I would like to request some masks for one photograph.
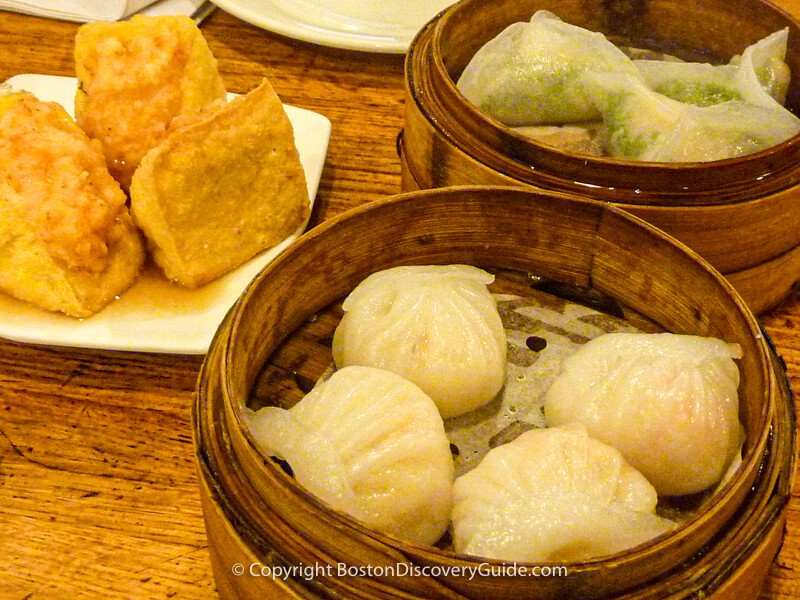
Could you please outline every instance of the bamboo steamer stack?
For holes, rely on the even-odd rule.
[[[786,62],[794,75],[785,106],[800,116],[800,23],[765,0],[706,0],[682,4],[667,0],[617,1],[595,0],[462,0],[431,21],[414,39],[406,60],[406,121],[398,142],[404,191],[466,184],[521,185],[568,193],[609,202],[647,220],[697,251],[732,282],[757,314],[785,299],[800,276],[800,137],[793,138],[773,148],[741,158],[703,163],[644,163],[579,155],[537,143],[481,113],[458,92],[455,83],[474,52],[513,22],[527,21],[535,11],[546,8],[570,24],[601,32],[616,44],[665,52],[689,60],[724,63],[751,44],[786,26],[790,31]]]
[[[193,415],[195,446],[212,562],[221,598],[311,598],[532,599],[581,598],[602,600],[704,598],[727,600],[755,598],[780,544],[793,474],[795,433],[793,403],[785,374],[756,318],[730,283],[697,254],[653,226],[609,203],[519,187],[464,186],[408,193],[378,201],[336,217],[305,234],[253,280],[218,331],[202,368]],[[331,364],[330,337],[342,299],[369,273],[396,265],[461,263],[534,275],[577,289],[588,290],[613,300],[631,321],[645,321],[667,331],[718,337],[741,345],[740,419],[747,433],[742,464],[737,473],[668,535],[611,557],[566,565],[569,574],[562,577],[522,577],[507,570],[501,561],[457,554],[445,548],[412,544],[372,530],[317,500],[258,448],[245,424],[244,407],[262,404],[291,407]],[[273,569],[306,568],[284,579],[266,576]],[[463,570],[484,565],[484,574],[468,579]]]

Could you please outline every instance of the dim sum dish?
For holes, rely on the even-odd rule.
[[[403,194],[354,209],[311,230],[255,278],[218,331],[199,377],[193,423],[206,526],[219,589],[231,597],[351,597],[355,589],[362,598],[543,599],[754,599],[780,541],[794,472],[795,425],[787,379],[753,314],[725,278],[677,240],[608,203],[516,187],[465,186]],[[424,370],[429,364],[448,372],[484,352],[488,367],[502,345],[504,365],[500,389],[480,390],[480,382],[453,371],[449,402],[436,402],[443,387]],[[226,565],[235,564],[321,564],[312,580],[235,577]],[[494,380],[494,373],[472,365],[479,379]],[[530,577],[537,566],[558,577]],[[678,466],[670,455],[683,444]]]
[[[585,427],[577,422],[561,426],[529,430],[511,441],[491,449],[476,467],[456,480],[454,487],[453,534],[455,551],[502,560],[534,563],[573,562],[609,555],[637,546],[671,530],[675,523],[656,514],[657,494],[652,485],[611,446],[589,436]]]
[[[488,116],[510,126],[562,125],[603,120],[600,135],[606,156],[659,162],[703,162],[739,157],[769,148],[800,133],[800,120],[783,106],[792,75],[785,59],[788,36],[788,26],[749,46],[725,65],[682,61],[674,56],[664,60],[634,60],[602,34],[569,24],[547,10],[538,10],[528,22],[513,23],[477,51],[457,80],[458,90]],[[550,143],[563,149],[557,137]]]
[[[110,349],[128,351],[188,354],[205,354],[217,328],[234,302],[258,271],[297,238],[305,227],[304,223],[273,247],[260,253],[247,262],[198,289],[175,285],[166,278],[160,268],[143,257],[146,250],[129,215],[130,231],[137,235],[127,254],[115,260],[133,270],[144,258],[145,264],[131,286],[123,292],[109,295],[112,301],[89,318],[75,319],[11,297],[11,293],[0,295],[0,336],[20,342],[58,346]],[[284,104],[284,109],[291,122],[295,140],[306,180],[309,208],[313,203],[327,150],[330,122],[323,115]],[[60,105],[69,117],[76,88],[75,78],[34,74],[20,74],[6,82],[12,90],[25,90],[46,103]],[[10,262],[5,262],[4,278],[30,279],[32,271],[21,266],[12,268]],[[9,234],[21,241],[21,229],[9,220]],[[73,186],[80,181],[71,169],[64,169],[61,175],[70,177]],[[86,280],[87,292],[93,294],[99,291],[97,283]],[[63,143],[56,151],[65,164],[69,161]],[[57,296],[50,287],[42,295],[50,301]],[[10,254],[20,248],[12,242],[4,247]],[[119,205],[124,207],[124,195],[117,184]],[[44,285],[55,280],[40,278],[36,281]],[[25,282],[24,287],[30,292],[34,286]],[[106,171],[106,182],[114,183]],[[237,96],[230,93],[229,100]]]
[[[606,201],[634,213],[690,246],[724,274],[758,314],[784,299],[800,276],[800,24],[767,0],[704,0],[680,8],[665,0],[625,3],[531,0],[486,2],[462,0],[439,15],[419,32],[406,59],[406,122],[398,144],[404,191],[465,184],[522,185]]]
[[[610,333],[593,339],[563,361],[562,371],[547,391],[544,407],[547,424],[556,426],[577,422],[585,425],[594,437],[613,446],[652,483],[660,495],[685,495],[699,492],[720,481],[739,451],[742,439],[737,393],[740,375],[734,359],[741,358],[741,348],[714,338],[672,334]]]
[[[87,317],[100,310],[129,288],[139,275],[145,259],[144,244],[126,205],[126,197],[107,169],[101,146],[86,135],[62,106],[54,102],[45,102],[28,92],[15,91],[3,85],[0,89],[0,246],[0,290],[42,309],[62,312],[73,317]]]
[[[293,135],[293,128],[279,98],[265,78],[260,85],[245,95],[211,105],[199,114],[174,121],[165,140],[145,155],[133,176],[130,192],[131,213],[147,240],[155,261],[169,280],[190,288],[196,288],[232,270],[262,251],[273,246],[299,228],[310,217],[309,200],[305,176]]]
[[[407,540],[432,545],[442,536],[449,522],[452,502],[453,463],[442,420],[434,403],[418,386],[391,372],[373,367],[351,366],[338,370],[288,410],[276,407],[266,407],[252,413],[250,420],[254,433],[270,452],[288,463],[298,482],[334,507],[374,528]]]
[[[77,79],[23,74],[9,79],[0,89],[0,179],[4,185],[0,193],[0,289],[9,295],[0,299],[4,314],[0,334],[19,341],[153,351],[204,352],[218,322],[253,273],[298,236],[307,223],[331,126],[324,117],[314,123],[289,117],[309,112],[284,106],[267,79],[244,95],[226,94],[215,60],[195,22],[184,16],[138,16],[125,22],[87,24],[78,28],[74,47]],[[45,314],[44,310],[77,318],[96,317],[90,322],[64,322],[62,315]],[[307,140],[322,141],[322,156],[314,145],[309,164]],[[177,286],[191,290],[213,283],[198,294],[182,295]]]
[[[452,417],[469,412],[484,405],[497,395],[505,380],[506,336],[495,302],[485,287],[495,279],[490,273],[465,265],[444,265],[440,266],[405,266],[378,272],[365,279],[348,297],[343,306],[345,314],[333,337],[333,357],[337,368],[355,364],[388,369],[419,385],[434,401],[443,418]]]
[[[140,161],[148,151],[165,140],[170,123],[175,117],[194,114],[212,101],[226,99],[226,90],[217,69],[217,63],[196,23],[189,17],[172,15],[157,17],[136,15],[127,21],[90,23],[79,27],[74,48],[76,74],[80,83],[75,100],[75,115],[78,122],[88,135],[101,141],[111,171],[126,191]]]
[[[584,90],[580,80],[582,73],[618,73],[641,79],[633,61],[603,35],[566,23],[549,11],[537,11],[528,22],[515,22],[479,49],[467,65],[457,81],[462,94],[482,110],[494,118],[509,126],[554,125],[589,121],[600,118],[601,112]]]

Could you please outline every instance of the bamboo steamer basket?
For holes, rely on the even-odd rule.
[[[648,163],[580,155],[535,142],[482,113],[459,93],[455,83],[476,50],[513,22],[528,20],[537,9],[550,10],[569,23],[604,33],[614,43],[666,52],[691,60],[724,63],[747,46],[786,26],[790,31],[786,61],[794,75],[785,105],[800,116],[800,23],[766,0],[706,0],[690,3],[656,0],[633,2],[569,0],[461,0],[426,25],[412,42],[406,61],[406,111],[404,128],[398,144],[402,160],[404,191],[465,184],[522,185],[585,196],[612,203],[648,221],[690,246],[722,273],[729,276],[754,311],[763,312],[785,297],[800,277],[800,136],[748,157],[704,163]]]
[[[241,296],[218,331],[201,370],[193,413],[194,438],[211,559],[222,598],[365,598],[484,599],[531,598],[654,599],[707,597],[719,600],[755,598],[783,537],[785,511],[793,477],[795,432],[793,405],[785,373],[751,311],[728,281],[690,249],[649,224],[608,203],[515,187],[468,186],[401,194],[349,211],[309,231],[259,274]],[[292,406],[331,365],[330,340],[342,298],[371,272],[397,265],[450,263],[520,271],[612,298],[633,322],[650,323],[668,331],[715,336],[741,344],[740,418],[747,432],[742,465],[735,475],[671,534],[611,557],[567,565],[567,577],[522,577],[504,570],[503,562],[453,553],[443,548],[412,544],[372,530],[319,502],[258,448],[243,423],[245,404]],[[260,574],[289,567],[313,569],[313,573],[274,579]],[[470,580],[462,570],[484,565],[484,574]]]

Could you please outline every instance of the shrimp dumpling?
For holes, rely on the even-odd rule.
[[[579,83],[579,76],[585,72],[617,72],[640,77],[630,58],[600,33],[591,31],[565,22],[549,11],[539,9],[528,22],[513,23],[477,51],[458,79],[457,86],[464,97],[488,115],[509,126],[541,125],[546,124],[553,125],[595,120],[600,116],[597,109],[584,94]]]
[[[507,346],[505,331],[494,299],[486,287],[495,277],[476,267],[465,265],[396,266],[370,275],[353,290],[343,303],[344,315],[333,336],[333,356],[336,366],[363,365],[389,370],[417,384],[435,403],[443,418],[453,417],[483,406],[496,396],[504,384]]]
[[[592,436],[618,449],[627,460],[651,482],[660,495],[683,495],[705,490],[721,479],[737,454],[743,441],[743,429],[739,420],[739,371],[734,359],[742,357],[740,347],[715,338],[676,334],[610,333],[591,340],[562,362],[561,371],[545,394],[544,406],[546,422],[552,426],[573,422],[583,423]]]
[[[393,373],[368,367],[352,366],[337,371],[327,380],[320,383],[292,408],[265,407],[255,412],[248,411],[248,420],[254,439],[263,449],[288,463],[298,483],[332,507],[350,515],[372,528],[411,542],[431,544],[437,541],[447,528],[452,504],[453,460],[441,417],[431,399],[414,384]]]
[[[656,516],[657,493],[644,477],[628,464],[617,450],[590,437],[582,425],[574,423],[558,427],[529,430],[509,443],[493,448],[474,469],[456,479],[454,486],[453,535],[455,551],[507,561],[543,562],[548,561],[578,561],[616,553],[645,542],[672,529],[675,522]]]

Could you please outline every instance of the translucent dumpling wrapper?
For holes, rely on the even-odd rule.
[[[372,368],[355,366],[336,371],[329,379],[319,384],[292,408],[265,407],[255,412],[248,411],[248,420],[254,439],[264,450],[288,463],[298,483],[333,508],[347,513],[372,528],[411,542],[431,544],[437,541],[446,530],[450,516],[454,470],[449,444],[440,415],[432,401],[417,386],[392,373]]]
[[[597,337],[563,360],[560,373],[546,392],[544,406],[546,423],[553,426],[574,422],[583,423],[592,436],[618,449],[627,460],[651,482],[660,495],[681,495],[699,492],[720,481],[735,458],[743,441],[743,429],[739,420],[739,369],[734,359],[741,358],[741,347],[715,338],[673,334],[612,333]]]
[[[736,75],[739,70],[737,65],[715,65],[708,63],[682,62],[655,60],[634,60],[634,64],[642,75],[647,86],[657,92],[675,100],[701,106],[707,106],[721,102],[741,99],[741,95],[737,90]]]
[[[509,443],[493,448],[473,470],[457,478],[454,487],[453,531],[454,547],[457,552],[508,561],[542,562],[549,561],[578,561],[617,553],[646,542],[673,529],[675,523],[656,515],[657,494],[650,483],[627,462],[617,450],[590,437],[582,425],[574,423],[558,427],[527,431]]]
[[[791,76],[789,68],[785,61],[788,33],[787,28],[776,32],[745,49],[742,55],[735,57],[729,64],[715,65],[708,63],[667,61],[663,60],[633,60],[634,64],[641,74],[646,85],[657,92],[679,101],[704,106],[732,100],[743,100],[752,104],[772,108],[776,102],[782,105],[786,98]]]
[[[787,110],[777,104],[770,108],[739,101],[732,101],[701,108],[692,106],[660,148],[653,154],[650,160],[668,162],[699,162],[741,157],[772,147],[800,133],[800,120]]]
[[[600,73],[587,73],[582,78],[584,88],[601,112],[606,128],[604,146],[608,155],[618,158],[658,162],[704,162],[739,157],[771,147],[800,133],[800,119],[775,101],[769,106],[755,105],[742,100],[734,100],[706,106],[698,106],[674,100],[652,90],[637,79],[618,74]]]
[[[495,301],[487,287],[495,277],[479,268],[466,265],[395,266],[370,275],[353,290],[343,303],[344,315],[334,334],[332,347],[335,366],[362,365],[385,369],[396,373],[415,383],[432,398],[444,419],[469,412],[488,403],[498,394],[505,381],[507,343],[505,331]]]
[[[286,409],[267,405],[255,412],[248,412],[250,425],[257,441],[263,448],[289,464],[293,475],[300,483],[320,499],[336,509],[345,512],[358,519],[365,519],[365,513],[346,477],[347,471],[334,445],[312,429],[305,426]]]
[[[488,115],[507,125],[514,126],[549,124],[554,125],[599,119],[599,113],[596,107],[584,93],[579,83],[579,76],[585,72],[621,72],[638,79],[639,74],[629,57],[601,34],[566,23],[548,11],[540,10],[535,13],[529,22],[520,22],[512,24],[478,50],[457,81],[458,90],[471,102]]]
[[[748,47],[743,53],[741,59],[736,58],[731,62],[740,66],[737,75],[740,91],[744,100],[764,106],[770,106],[773,100],[781,105],[785,102],[791,78],[791,71],[785,60],[788,38],[788,27],[770,35],[759,42]]]
[[[668,142],[679,121],[689,109],[689,105],[669,98],[650,89],[643,83],[636,79],[615,74],[587,74],[582,77],[582,85],[600,112],[606,127],[604,138],[604,149],[611,157],[645,160],[653,160],[658,150]]]

